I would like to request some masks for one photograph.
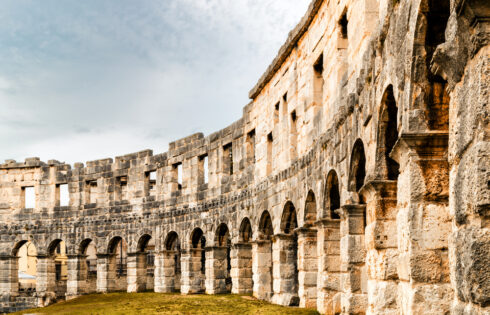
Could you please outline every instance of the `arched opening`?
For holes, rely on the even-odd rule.
[[[256,242],[253,243],[252,254],[253,287],[253,295],[257,298],[266,300],[270,300],[273,294],[272,287],[272,243],[273,229],[272,220],[269,212],[266,209],[261,215],[259,222],[259,228]]]
[[[383,179],[397,180],[399,173],[399,164],[389,156],[398,138],[398,134],[397,115],[398,111],[393,91],[393,86],[389,84],[383,96],[380,109],[378,140],[378,153],[376,159],[379,161],[378,166],[378,170]]]
[[[222,223],[217,228],[215,235],[215,246],[206,249],[207,260],[206,273],[206,292],[211,294],[231,292],[231,243],[229,230],[226,224]]]
[[[79,290],[80,293],[91,293],[96,292],[97,282],[97,252],[95,242],[91,239],[86,239],[81,242],[79,252],[80,256],[80,260],[78,270],[79,275],[78,277],[80,289]]]
[[[248,218],[244,218],[241,223],[240,225],[239,232],[239,241],[243,243],[248,243],[251,241],[252,235],[252,229],[250,221]]]
[[[349,177],[349,185],[348,187],[349,191],[358,192],[363,187],[365,179],[366,173],[366,161],[364,147],[362,140],[358,139],[355,143],[352,151],[351,158]],[[362,202],[361,197],[359,195],[360,202]]]
[[[226,249],[226,291],[229,292],[231,291],[231,256],[230,258],[231,252],[231,243],[229,231],[227,225],[223,223],[218,226],[217,233],[216,232],[218,246],[221,247],[225,247]]]
[[[108,251],[109,257],[108,279],[108,291],[127,291],[127,243],[123,238],[119,237],[114,237],[109,243]]]
[[[198,292],[203,292],[203,284],[205,277],[205,266],[206,258],[205,254],[206,242],[203,231],[199,228],[195,228],[191,234],[191,247],[193,251],[191,252],[192,258],[192,267],[194,271],[194,277],[195,277],[194,281],[199,282],[199,287]]]
[[[166,253],[163,259],[167,259],[167,263],[164,263],[164,278],[165,288],[164,292],[175,292],[180,290],[181,268],[181,251],[179,238],[177,232],[171,231],[167,236],[165,241],[165,245]]]
[[[17,243],[12,252],[12,256],[19,258],[12,260],[11,271],[11,284],[12,286],[11,291],[13,295],[18,294],[25,297],[34,296],[36,291],[37,269],[37,250],[34,244],[29,241],[22,241]]]
[[[326,211],[326,215],[331,219],[340,219],[340,215],[335,211],[340,208],[340,191],[339,182],[337,174],[334,170],[331,170],[327,177],[325,189],[325,203],[324,207]]]
[[[252,268],[252,244],[250,243],[252,238],[252,227],[249,218],[244,218],[241,222],[239,229],[239,237],[237,243],[233,244],[231,254],[231,266],[232,288],[232,293],[239,294],[247,294],[252,293],[253,289]]]
[[[261,239],[270,240],[273,234],[273,229],[272,220],[270,215],[268,211],[267,210],[262,213],[259,223],[259,239]]]
[[[65,299],[67,287],[68,270],[67,265],[67,248],[65,242],[59,239],[51,242],[48,248],[47,267],[47,283],[48,283],[46,291],[55,293],[56,299]]]
[[[278,261],[273,262],[278,264],[280,268],[274,268],[273,274],[274,280],[274,294],[273,301],[284,305],[295,306],[299,306],[298,283],[298,261],[297,252],[298,252],[297,235],[294,230],[298,227],[297,220],[296,210],[292,202],[288,200],[283,209],[280,226],[282,234],[278,235],[273,244],[273,251],[279,255],[273,254],[273,257],[281,257]]]
[[[304,226],[306,227],[313,226],[315,222],[317,217],[316,200],[314,193],[310,190],[308,193],[305,204],[304,217]]]
[[[128,292],[140,292],[148,289],[152,289],[154,281],[153,275],[154,265],[154,241],[149,234],[145,234],[138,239],[137,248],[137,252],[130,255],[128,263]]]
[[[427,78],[429,83],[427,87],[426,96],[426,103],[427,105],[426,112],[428,120],[428,126],[430,130],[441,130],[445,131],[449,130],[449,96],[447,92],[447,81],[440,76],[432,73],[431,68],[431,64],[432,58],[437,46],[445,42],[445,31],[450,14],[450,0],[428,0],[428,10],[425,14],[426,18],[425,46],[426,56]]]

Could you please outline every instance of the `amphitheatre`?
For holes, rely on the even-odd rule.
[[[490,314],[490,78],[490,1],[478,0],[313,0],[307,11],[249,94],[251,102],[243,108],[243,116],[227,127],[207,136],[197,133],[171,143],[167,152],[155,154],[150,150],[72,165],[30,157],[21,162],[6,160],[0,167],[0,313],[40,306],[94,292],[141,291],[218,294],[227,292],[249,294],[276,304],[314,308],[325,314]],[[34,205],[27,204],[28,194],[34,194]],[[35,276],[19,277],[35,269]],[[59,196],[67,193],[67,203]]]

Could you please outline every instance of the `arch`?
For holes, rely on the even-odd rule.
[[[324,207],[326,211],[325,215],[329,216],[330,219],[340,219],[340,216],[334,211],[340,208],[340,193],[339,180],[337,174],[335,170],[332,170],[328,173],[325,188]]]
[[[273,229],[272,220],[269,211],[265,210],[262,214],[260,218],[259,225],[259,238],[270,239],[271,237],[274,233]]]
[[[364,184],[366,173],[366,163],[365,152],[363,143],[361,139],[357,139],[354,145],[351,156],[350,164],[349,179],[349,183],[348,187],[349,191],[357,192],[361,189]]]
[[[291,234],[295,231],[293,230],[298,227],[297,220],[296,211],[292,201],[287,201],[284,207],[282,216],[281,221],[281,232],[282,232],[286,234]]]
[[[250,242],[250,241],[252,237],[252,229],[250,221],[246,216],[242,221],[240,225],[239,232],[239,242],[247,243]]]
[[[398,110],[395,99],[392,85],[389,85],[386,89],[383,95],[379,112],[378,134],[377,149],[377,153],[376,158],[378,162],[377,165],[377,171],[382,179],[397,180],[399,173],[399,164],[389,156],[398,138]]]
[[[166,251],[167,250],[176,250],[178,245],[179,245],[179,239],[178,234],[174,231],[172,231],[167,234],[167,235],[164,242]]]
[[[78,250],[78,254],[83,255],[85,255],[89,245],[94,241],[90,238],[87,238],[80,242],[79,248]]]
[[[26,240],[21,240],[15,244],[12,250],[12,256],[19,258],[12,261],[13,266],[10,269],[11,289],[11,293],[15,295],[21,292],[28,295],[32,295],[36,291],[37,279],[37,248],[33,242]]]
[[[139,239],[137,245],[137,251],[143,253],[141,252],[145,252],[146,248],[147,248],[149,243],[152,238],[151,235],[147,234],[143,234]]]
[[[203,231],[199,228],[195,228],[192,232],[191,235],[190,240],[192,248],[197,248],[204,249],[205,245],[205,239]]]
[[[79,243],[78,250],[78,254],[81,255],[79,267],[77,268],[78,276],[79,281],[83,281],[83,285],[80,284],[79,293],[92,293],[96,291],[97,269],[97,248],[94,241],[90,238],[86,238]]]
[[[47,250],[47,254],[50,256],[53,256],[57,253],[55,252],[59,246],[65,245],[65,254],[66,252],[66,245],[64,241],[60,239],[56,239],[52,241],[51,242],[48,246]]]
[[[230,235],[229,230],[226,224],[225,223],[221,223],[218,227],[216,233],[215,240],[215,244],[218,246],[228,246],[228,245],[230,241]]]
[[[317,215],[317,211],[316,200],[315,195],[312,190],[309,190],[305,203],[304,216],[304,225],[307,226],[312,226],[316,220]]]
[[[116,248],[119,243],[123,241],[123,238],[119,236],[115,236],[109,241],[107,251],[108,254],[115,254]]]

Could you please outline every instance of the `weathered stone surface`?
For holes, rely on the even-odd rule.
[[[0,169],[0,311],[13,311],[91,292],[108,292],[116,290],[197,293],[252,293],[255,297],[285,305],[315,308],[326,314],[490,314],[490,136],[489,132],[490,66],[490,5],[487,0],[313,1],[299,25],[292,31],[274,61],[250,93],[252,100],[239,120],[208,136],[198,133],[170,143],[168,152],[154,155],[150,150],[70,166],[52,159],[46,163],[35,157],[21,162],[7,159]],[[20,249],[28,243],[36,247],[36,283],[27,289],[18,278]],[[66,246],[67,262],[59,262],[56,249],[62,240]],[[60,201],[60,186],[66,184],[70,197],[66,205]],[[25,194],[34,191],[35,206],[27,207]],[[86,251],[88,243],[94,244],[93,266]],[[66,266],[66,277],[59,277]]]

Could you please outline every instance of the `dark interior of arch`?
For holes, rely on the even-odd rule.
[[[349,190],[358,192],[364,184],[366,173],[365,167],[366,161],[363,143],[361,140],[357,140],[354,146],[351,159],[349,182]]]
[[[390,85],[387,89],[383,98],[382,111],[382,121],[380,122],[380,126],[381,130],[384,144],[383,143],[384,157],[386,162],[387,172],[387,176],[389,180],[397,180],[399,173],[399,164],[389,156],[398,138],[398,132],[397,117],[398,111],[393,91],[393,87]]]
[[[227,224],[222,224],[218,227],[217,236],[217,240],[218,246],[228,246],[229,244],[229,231],[227,226],[225,225]]]
[[[259,224],[259,231],[264,237],[269,238],[273,235],[273,230],[272,221],[270,215],[268,211],[264,211],[264,212],[261,217]]]
[[[290,202],[287,202],[284,208],[282,217],[281,222],[281,229],[283,233],[289,234],[293,233],[294,229],[297,228],[297,220],[296,213],[294,205]]]
[[[145,251],[148,244],[151,239],[151,236],[147,235],[143,235],[140,239],[138,243],[138,251],[143,252]]]
[[[179,247],[178,240],[178,234],[174,232],[170,232],[167,237],[167,239],[165,245],[166,250],[177,250],[178,245]]]
[[[448,82],[441,77],[432,73],[430,68],[432,57],[438,45],[445,43],[445,31],[450,14],[450,0],[428,0],[428,6],[429,10],[426,14],[427,25],[425,37],[426,62],[427,68],[427,78],[429,82],[429,89],[427,97],[427,113],[429,130],[449,130],[449,95],[446,90]]]
[[[250,241],[252,236],[252,231],[251,224],[248,218],[244,218],[246,219],[243,219],[241,224],[240,227],[240,241],[246,243]]]
[[[329,173],[327,181],[327,200],[326,198],[327,203],[326,208],[328,209],[331,219],[340,219],[340,216],[334,211],[340,208],[340,194],[338,177],[335,171]]]
[[[82,241],[80,245],[80,254],[85,255],[88,247],[92,241],[91,239],[86,239]]]

